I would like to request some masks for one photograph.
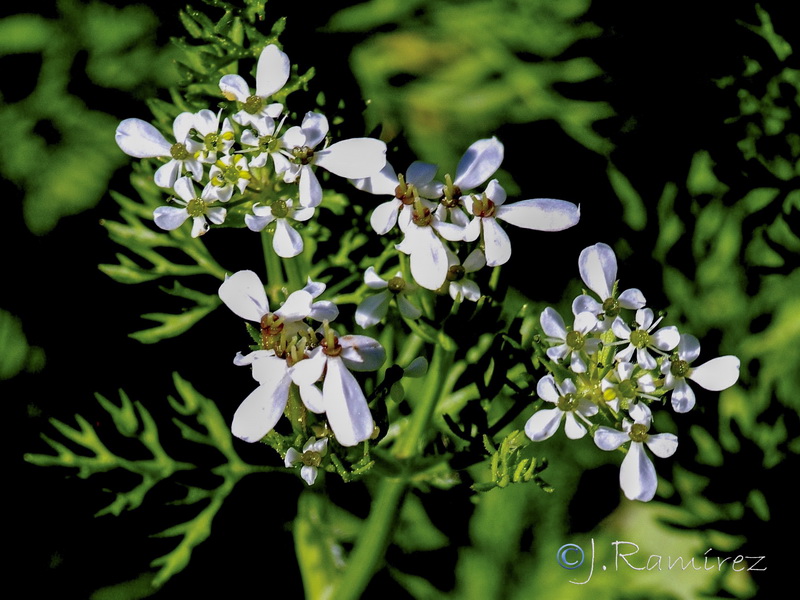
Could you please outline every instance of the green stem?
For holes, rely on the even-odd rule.
[[[407,478],[383,478],[373,500],[371,512],[361,531],[354,549],[348,560],[348,566],[333,595],[338,600],[358,600],[383,559],[407,487]],[[437,345],[428,371],[426,392],[415,407],[408,427],[396,445],[395,455],[401,459],[410,459],[417,455],[424,446],[425,433],[445,388],[446,376],[453,361],[454,352]]]
[[[277,305],[280,299],[279,294],[280,290],[285,286],[284,274],[280,258],[275,252],[272,245],[272,238],[265,229],[261,233],[262,248],[265,262],[267,288],[267,292],[271,302]]]

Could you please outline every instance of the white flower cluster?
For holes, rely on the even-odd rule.
[[[232,431],[235,436],[247,442],[258,442],[273,429],[286,409],[293,383],[305,408],[315,414],[324,414],[337,441],[343,446],[353,446],[372,437],[374,424],[364,393],[351,371],[376,371],[385,361],[385,351],[377,341],[369,337],[357,335],[339,336],[329,325],[340,313],[332,302],[315,300],[325,289],[325,284],[309,281],[305,287],[290,294],[279,309],[272,311],[263,284],[254,272],[245,270],[228,277],[219,288],[220,298],[237,316],[257,324],[260,335],[259,348],[246,355],[238,354],[234,360],[236,365],[251,365],[253,378],[260,384],[240,405],[233,418]],[[316,444],[308,441],[318,455],[326,447]],[[309,326],[306,319],[323,323],[316,330]],[[285,457],[289,463],[296,458],[294,453]],[[312,471],[306,471],[302,476],[308,481]]]
[[[437,165],[420,162],[412,163],[404,175],[398,174],[389,163],[375,176],[353,181],[360,190],[390,198],[375,208],[370,218],[371,225],[378,234],[385,235],[397,225],[404,238],[395,248],[410,256],[410,272],[416,283],[425,289],[447,292],[456,300],[478,301],[480,291],[476,283],[465,276],[486,266],[494,267],[506,263],[511,255],[511,241],[498,221],[524,228],[542,231],[560,231],[578,224],[580,213],[578,205],[561,200],[538,198],[506,204],[506,194],[497,179],[492,179],[482,191],[477,191],[501,166],[505,147],[495,138],[478,140],[468,148],[457,166],[455,178],[445,175],[444,182],[436,181]],[[456,244],[475,243],[465,250]],[[465,258],[461,261],[459,251]]]
[[[224,75],[219,82],[220,92],[239,109],[230,118],[206,109],[178,114],[173,123],[173,139],[169,140],[153,125],[136,118],[122,120],[116,131],[116,142],[125,153],[138,158],[159,158],[167,161],[156,170],[154,180],[159,187],[174,189],[174,205],[159,207],[153,212],[156,225],[165,230],[174,230],[192,217],[192,237],[206,234],[211,224],[222,225],[227,215],[225,204],[240,198],[253,203],[252,213],[245,216],[248,229],[259,231],[274,223],[273,248],[283,258],[295,257],[303,251],[303,240],[292,224],[310,220],[322,200],[322,189],[314,168],[322,168],[345,179],[362,178],[377,174],[386,164],[386,144],[380,140],[369,138],[354,138],[319,147],[328,136],[329,126],[327,118],[319,112],[308,112],[299,125],[287,126],[284,105],[267,101],[285,86],[290,76],[290,58],[273,44],[261,52],[257,65],[255,94],[240,75]],[[202,186],[199,195],[195,183]]]
[[[692,367],[700,352],[699,342],[694,336],[680,333],[675,326],[659,327],[662,317],[656,318],[639,289],[618,290],[616,256],[608,245],[599,243],[582,250],[579,259],[579,269],[583,282],[597,297],[581,294],[572,302],[573,322],[569,327],[557,312],[548,306],[541,314],[540,323],[545,336],[542,341],[552,374],[544,377],[537,384],[537,396],[556,407],[537,411],[526,423],[525,432],[532,441],[540,441],[551,437],[565,420],[565,434],[571,439],[580,439],[591,429],[597,447],[611,451],[629,444],[620,472],[620,486],[628,499],[650,501],[656,492],[658,478],[644,447],[662,459],[670,456],[677,450],[678,438],[671,433],[649,434],[652,418],[651,407],[669,395],[674,412],[685,413],[695,406],[695,394],[688,382],[692,382],[707,390],[720,391],[735,384],[739,376],[740,360],[734,356],[724,356]],[[635,311],[632,320],[623,318],[624,311]]]

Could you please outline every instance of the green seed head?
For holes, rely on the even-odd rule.
[[[186,160],[191,156],[184,144],[180,143],[176,143],[171,146],[170,150],[170,154],[173,159],[178,160]]]
[[[403,291],[407,283],[400,277],[394,277],[388,281],[388,288],[390,292],[397,294]]]
[[[259,113],[262,109],[264,105],[264,99],[260,97],[254,95],[248,97],[243,106],[243,109],[249,114],[255,114]]]
[[[681,360],[673,360],[671,362],[670,371],[673,376],[681,378],[685,378],[689,373],[691,369],[687,361]]]
[[[631,428],[629,435],[632,441],[641,443],[646,441],[648,436],[647,432],[648,428],[646,425],[639,423],[635,423]]]
[[[286,201],[278,199],[274,201],[271,205],[271,211],[273,216],[277,218],[285,218],[289,213],[289,208],[287,205]]]
[[[558,398],[557,405],[558,408],[565,412],[569,412],[573,411],[578,408],[579,400],[574,394],[568,393]]]
[[[619,383],[618,390],[621,397],[628,400],[635,398],[636,394],[636,387],[631,380],[626,380]]]
[[[620,312],[621,308],[619,301],[615,298],[609,298],[604,300],[602,305],[603,311],[605,315],[612,318],[618,316]]]
[[[198,217],[206,214],[207,206],[206,202],[199,198],[194,198],[187,203],[186,209],[190,217]]]
[[[647,331],[641,330],[634,330],[630,336],[630,341],[636,349],[641,349],[645,348],[650,345],[650,336]]]
[[[566,339],[566,343],[572,350],[579,351],[584,347],[585,343],[585,336],[581,332],[577,331],[571,331],[567,333]]]

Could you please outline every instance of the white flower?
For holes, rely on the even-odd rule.
[[[226,155],[218,159],[211,168],[209,172],[210,181],[205,188],[210,196],[214,197],[222,202],[226,202],[231,199],[234,189],[238,189],[242,194],[251,180],[246,158],[240,154],[234,155]]]
[[[223,76],[219,82],[219,86],[224,96],[229,100],[237,100],[243,104],[242,109],[233,116],[234,120],[243,125],[248,125],[264,117],[277,118],[283,110],[283,105],[279,103],[267,104],[265,99],[281,90],[288,80],[290,73],[290,62],[288,56],[274,45],[269,45],[263,49],[259,57],[256,70],[256,91],[252,96],[249,85],[241,76],[232,74]]]
[[[277,125],[272,117],[265,117],[250,123],[255,130],[247,129],[242,133],[241,142],[243,146],[251,146],[253,152],[258,151],[249,162],[250,168],[265,167],[268,157],[272,157],[276,173],[282,173],[289,169],[291,164],[286,156],[281,152],[282,144],[277,132],[280,128],[283,121]],[[245,153],[252,150],[244,150]]]
[[[376,174],[385,166],[386,143],[373,138],[356,138],[339,141],[319,151],[315,150],[316,146],[325,139],[329,129],[327,118],[320,113],[307,112],[301,126],[290,127],[281,139],[284,154],[291,160],[290,167],[284,173],[284,181],[288,183],[299,181],[299,197],[301,206],[314,207],[319,205],[322,199],[322,190],[312,166],[319,166],[336,175],[350,179],[369,177]]]
[[[646,302],[642,292],[636,288],[624,290],[615,297],[613,293],[617,275],[617,261],[613,250],[607,244],[599,243],[583,249],[579,257],[579,269],[582,279],[588,288],[600,298],[600,302],[585,294],[578,296],[573,302],[572,309],[574,314],[588,311],[598,316],[602,315],[606,317],[598,323],[598,329],[607,330],[610,326],[613,318],[619,314],[620,308],[635,310],[643,308]]]
[[[590,401],[576,396],[577,389],[571,380],[566,379],[559,386],[552,375],[546,375],[537,382],[537,394],[545,401],[555,404],[557,408],[549,409],[540,409],[526,422],[525,433],[533,441],[540,441],[550,438],[558,428],[562,420],[566,417],[565,432],[569,439],[581,439],[586,433],[586,427],[576,417],[576,413],[585,419],[598,413],[598,407]]]
[[[553,309],[547,306],[540,316],[540,322],[543,330],[548,337],[546,341],[557,345],[547,349],[546,354],[551,360],[558,361],[569,357],[571,370],[576,373],[585,373],[588,368],[580,353],[584,352],[589,355],[593,354],[598,350],[600,339],[587,336],[594,329],[597,323],[597,318],[592,314],[588,312],[581,313],[575,317],[572,330],[568,332],[562,317]]]
[[[630,415],[634,420],[634,424],[627,420],[623,420],[623,432],[604,426],[599,426],[594,435],[594,441],[599,448],[607,451],[614,450],[630,441],[630,447],[622,463],[620,471],[620,485],[626,497],[631,500],[650,501],[655,495],[657,487],[657,476],[653,465],[644,448],[645,444],[656,456],[664,458],[671,456],[677,449],[678,441],[675,435],[668,433],[652,435],[647,433],[651,422],[651,413],[646,405],[640,403],[631,408]]]
[[[712,391],[721,391],[735,384],[739,376],[740,362],[737,357],[730,355],[716,358],[696,367],[691,367],[690,363],[698,358],[700,351],[700,344],[696,337],[689,334],[682,334],[677,349],[677,357],[673,356],[662,364],[662,372],[665,376],[665,388],[673,390],[671,394],[671,402],[674,410],[679,413],[685,413],[693,408],[696,401],[694,392],[688,384],[687,378],[693,381],[705,389]]]
[[[474,216],[464,232],[464,241],[475,241],[483,232],[484,249],[486,256],[486,264],[493,267],[507,263],[511,254],[511,246],[509,237],[498,223],[497,218],[516,226],[539,231],[560,231],[573,226],[578,223],[580,215],[579,207],[569,202],[553,199],[534,199],[524,200],[506,205],[506,193],[496,179],[489,182],[485,191],[480,198],[473,196],[462,196],[462,200]]]
[[[182,171],[190,172],[193,179],[200,180],[203,175],[203,166],[196,155],[203,147],[190,138],[190,131],[195,125],[195,115],[187,111],[178,115],[173,123],[173,131],[176,142],[171,143],[152,125],[140,119],[132,118],[123,120],[116,129],[115,140],[122,151],[131,156],[138,158],[152,158],[161,157],[170,159],[155,172],[154,181],[159,187],[172,188]]]
[[[632,331],[628,325],[618,316],[612,324],[612,329],[617,338],[623,342],[628,341],[629,345],[615,355],[615,360],[629,361],[635,350],[638,364],[642,369],[649,370],[656,368],[657,363],[647,350],[653,350],[662,353],[674,349],[680,341],[680,334],[675,326],[664,327],[653,333],[652,332],[663,317],[654,321],[654,314],[652,310],[647,308],[637,310],[635,318],[638,328]]]
[[[165,230],[174,230],[181,226],[191,216],[193,220],[191,237],[197,237],[206,233],[210,227],[207,220],[218,225],[223,223],[227,214],[225,208],[209,206],[217,199],[208,195],[204,190],[198,198],[192,179],[188,177],[182,177],[175,182],[174,190],[178,197],[173,200],[182,207],[166,206],[159,207],[154,210],[154,220],[157,226]]]
[[[374,430],[373,420],[364,394],[358,382],[349,370],[370,371],[377,370],[385,361],[385,350],[376,340],[365,336],[353,335],[337,337],[335,333],[326,327],[325,337],[320,344],[310,352],[307,359],[297,362],[290,370],[291,379],[302,388],[314,385],[324,375],[322,387],[322,404],[330,426],[338,442],[344,446],[353,446],[371,437]]]
[[[273,247],[277,255],[284,258],[289,258],[299,255],[304,249],[303,237],[291,226],[291,220],[303,222],[308,220],[313,216],[315,209],[310,207],[304,208],[295,208],[293,199],[286,200],[274,200],[270,206],[256,204],[252,207],[254,215],[245,214],[245,223],[250,230],[258,232],[262,230],[270,223],[275,222],[275,230],[273,238]]]
[[[301,453],[293,448],[289,448],[285,457],[285,467],[293,467],[298,464],[302,464],[301,471],[301,476],[308,485],[313,485],[316,479],[318,468],[322,458],[326,455],[328,439],[324,438],[317,440],[312,436],[304,445]]]
[[[356,323],[363,328],[369,327],[383,320],[386,316],[391,298],[395,297],[399,311],[403,317],[413,320],[421,317],[421,311],[406,298],[407,293],[414,291],[415,287],[403,279],[402,272],[398,271],[389,281],[384,280],[375,271],[374,267],[370,266],[366,271],[364,277],[365,284],[371,289],[383,290],[376,294],[367,297],[358,304],[355,317]]]
[[[475,248],[467,257],[461,265],[456,255],[448,249],[447,252],[449,268],[446,276],[447,282],[446,284],[448,293],[455,302],[460,302],[466,299],[473,302],[477,302],[481,296],[480,289],[477,283],[470,279],[466,278],[467,274],[476,272],[485,266],[486,262],[483,252],[479,248]]]
[[[376,207],[370,217],[370,224],[379,235],[383,235],[389,232],[398,221],[398,213],[408,213],[405,219],[401,219],[400,226],[402,231],[411,217],[411,211],[413,211],[415,198],[435,199],[442,195],[442,184],[433,180],[437,170],[436,165],[415,161],[409,167],[404,177],[396,174],[391,164],[387,163],[379,173],[372,177],[352,180],[356,188],[366,192],[378,195],[390,195],[392,199]]]
[[[617,364],[616,368],[609,373],[601,382],[601,388],[608,405],[617,413],[621,399],[631,405],[639,396],[655,400],[660,399],[652,394],[656,389],[655,381],[650,373],[645,373],[635,379],[633,377],[636,366],[632,363],[623,361]]]
[[[325,288],[324,284],[310,282],[304,289],[292,292],[278,310],[271,312],[264,287],[260,279],[253,271],[242,270],[226,278],[219,288],[219,295],[222,300],[235,314],[244,319],[258,323],[262,327],[262,335],[275,336],[282,333],[290,337],[304,329],[303,319],[310,318],[318,321],[335,318],[338,314],[338,309],[328,301],[313,301]]]
[[[224,119],[220,128],[221,109],[216,115],[211,110],[205,109],[195,113],[194,128],[202,139],[202,149],[198,154],[198,159],[205,163],[215,163],[219,153],[228,154],[233,146],[235,139],[233,127],[228,118]]]

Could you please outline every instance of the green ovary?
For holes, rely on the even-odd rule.
[[[207,208],[206,202],[199,198],[194,198],[187,203],[186,209],[190,217],[197,217],[202,216],[206,214]]]
[[[635,348],[640,349],[647,348],[650,344],[650,335],[646,331],[640,330],[636,330],[631,333],[630,337],[630,341],[634,346]]]

